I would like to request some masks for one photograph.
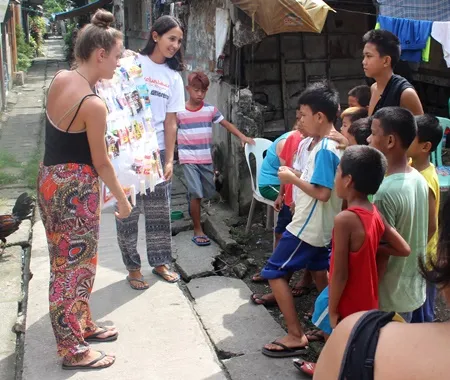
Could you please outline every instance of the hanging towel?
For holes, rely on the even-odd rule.
[[[443,52],[444,58],[446,62],[448,67],[450,68],[450,22],[434,22],[432,28],[431,36],[438,42],[442,45]]]
[[[427,49],[427,41],[430,37],[432,25],[432,21],[424,21],[395,18],[383,16],[378,16],[378,22],[381,28],[390,31],[398,37],[401,43],[401,59],[410,62],[420,62],[422,59],[422,50]]]

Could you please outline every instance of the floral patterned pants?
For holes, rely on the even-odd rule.
[[[97,261],[97,249],[99,233],[100,197],[98,176],[93,167],[82,164],[61,164],[52,166],[41,166],[38,179],[38,201],[41,217],[45,228],[49,250],[50,264],[49,307],[51,321],[57,344],[58,354],[68,362],[75,362],[80,360],[89,352],[89,344],[83,339],[94,332],[97,327],[92,321],[89,305],[89,300],[95,277]]]

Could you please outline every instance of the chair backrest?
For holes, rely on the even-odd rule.
[[[434,152],[431,153],[431,161],[436,167],[441,166],[443,166],[442,157],[442,149],[443,141],[442,139],[437,148]],[[450,129],[450,119],[445,118],[441,117],[437,117],[443,130],[444,134],[445,134],[446,129]]]
[[[245,144],[245,153],[246,159],[251,177],[251,181],[252,189],[255,193],[255,190],[259,195],[259,187],[258,180],[260,171],[264,158],[264,154],[269,148],[273,142],[267,139],[261,138],[254,138],[256,145]],[[252,153],[255,157],[256,169],[256,174],[255,172],[256,179],[254,179],[250,163],[250,156]]]

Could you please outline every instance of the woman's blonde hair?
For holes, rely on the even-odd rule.
[[[123,40],[123,34],[118,30],[110,26],[115,20],[113,14],[103,9],[99,9],[93,16],[90,23],[85,26],[80,30],[76,39],[75,48],[74,50],[76,59],[80,61],[87,61],[95,49],[104,49],[108,54],[116,43],[118,39]]]

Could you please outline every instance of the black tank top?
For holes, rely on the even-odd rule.
[[[406,89],[410,88],[414,89],[414,87],[404,78],[398,75],[394,74],[391,78],[387,84],[385,89],[382,94],[374,109],[373,114],[380,109],[386,107],[396,106],[400,106],[401,95]]]
[[[84,100],[92,96],[98,96],[95,94],[88,94],[81,100],[75,113],[66,131],[60,129],[52,123],[47,114],[46,115],[45,142],[45,150],[43,164],[47,166],[70,163],[76,163],[89,165],[93,164],[89,145],[86,131],[70,133],[69,130],[79,111]]]

